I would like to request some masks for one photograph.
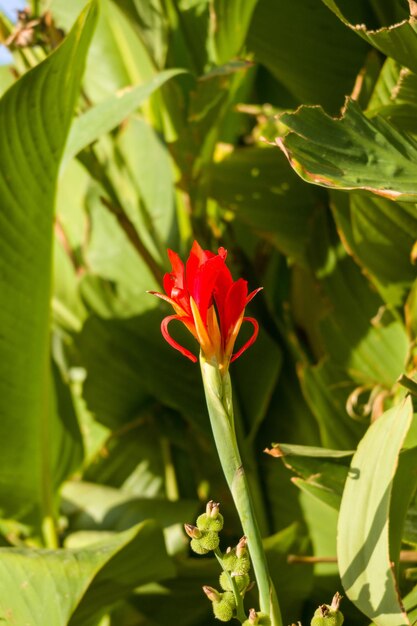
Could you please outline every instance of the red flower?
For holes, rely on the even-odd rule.
[[[171,315],[162,320],[161,329],[163,336],[170,345],[194,362],[198,361],[197,357],[174,340],[168,332],[168,325],[173,320],[180,320],[197,340],[206,359],[210,360],[215,359],[223,371],[227,371],[229,363],[239,357],[256,339],[258,332],[258,323],[254,318],[244,317],[245,307],[261,288],[255,290],[248,295],[247,281],[240,279],[233,281],[231,274],[225,263],[227,252],[223,247],[219,248],[217,255],[202,249],[198,243],[194,242],[185,267],[178,255],[171,250],[167,250],[173,271],[164,275],[163,283],[165,293],[149,292],[171,303],[175,311],[175,315]],[[252,323],[253,329],[252,337],[233,355],[234,345],[241,326],[244,321]]]

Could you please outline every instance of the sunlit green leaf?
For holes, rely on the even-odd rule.
[[[412,414],[412,400],[408,399],[400,405],[390,410],[373,423],[362,440],[353,458],[343,494],[338,527],[338,559],[343,585],[348,596],[369,619],[379,626],[394,626],[406,624],[408,620],[401,607],[389,554],[389,514],[392,489],[400,450],[411,422]]]
[[[68,435],[63,423],[58,421],[50,404],[49,353],[49,303],[51,284],[52,231],[55,187],[60,160],[78,96],[86,55],[94,26],[97,8],[94,2],[83,12],[65,42],[41,64],[18,80],[0,101],[0,188],[2,208],[0,222],[1,257],[0,262],[0,279],[2,295],[1,324],[4,331],[0,337],[1,371],[1,395],[0,406],[2,438],[8,442],[1,457],[1,473],[0,500],[3,514],[19,517],[31,514],[37,523],[45,515],[51,515],[55,472],[59,458],[59,450]]]
[[[96,623],[98,618],[114,603],[125,596],[138,585],[172,576],[173,568],[166,554],[160,529],[152,523],[146,522],[122,533],[116,534],[93,546],[82,549],[49,551],[1,548],[0,570],[3,583],[0,598],[0,616],[5,623],[30,624],[34,626],[43,626],[47,623],[56,626],[85,626]]]
[[[401,132],[383,118],[367,119],[353,100],[348,100],[343,115],[340,119],[332,119],[319,107],[302,107],[295,113],[282,115],[281,119],[292,131],[284,137],[276,140],[296,172],[306,181],[326,187],[345,190],[358,189],[371,192],[389,199],[413,202],[417,200],[416,168],[417,144],[415,140]]]

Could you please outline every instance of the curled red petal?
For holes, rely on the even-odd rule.
[[[188,350],[182,346],[172,338],[168,331],[168,327],[169,323],[173,320],[178,320],[185,323],[182,317],[178,315],[171,315],[163,319],[161,325],[161,331],[164,338],[172,347],[180,352],[194,363],[198,362],[197,361],[197,357]]]
[[[246,301],[246,305],[256,296],[259,291],[263,290],[263,287],[260,287],[254,290],[247,296]]]
[[[238,358],[254,343],[258,335],[259,325],[255,318],[248,317],[244,317],[241,323],[248,322],[252,324],[254,329],[252,335],[248,341],[238,350],[238,352],[233,355],[230,361],[231,362],[235,361]]]

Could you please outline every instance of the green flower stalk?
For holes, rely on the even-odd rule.
[[[163,282],[165,293],[152,293],[170,303],[176,314],[168,316],[162,321],[161,328],[163,336],[170,345],[192,361],[197,363],[197,356],[174,340],[167,330],[172,321],[180,321],[192,334],[200,345],[200,364],[207,405],[214,437],[221,465],[234,501],[246,539],[258,588],[261,613],[270,617],[271,626],[283,626],[276,593],[271,580],[247,477],[242,462],[238,447],[234,423],[232,391],[229,373],[229,364],[242,355],[256,339],[258,332],[258,322],[253,318],[244,316],[246,306],[260,289],[255,290],[248,294],[247,282],[241,278],[234,282],[226,263],[227,251],[220,247],[217,255],[200,247],[195,241],[185,267],[178,255],[169,249],[168,253],[173,272],[165,274]],[[202,524],[197,524],[201,536],[194,530],[190,530],[194,547],[203,553],[213,548],[207,544]],[[234,345],[243,322],[249,322],[253,329],[250,339],[234,354]],[[224,595],[217,600],[219,611],[228,612],[228,596]]]
[[[247,478],[241,459],[238,447],[234,425],[233,409],[230,377],[228,372],[222,376],[216,363],[208,362],[202,354],[200,362],[205,393],[211,424],[216,445],[223,471],[230,490],[246,537],[256,581],[258,586],[260,607],[261,611],[270,616],[272,626],[280,626],[282,622],[281,615],[275,590],[269,575],[268,567]]]

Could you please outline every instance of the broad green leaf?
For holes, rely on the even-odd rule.
[[[136,498],[124,491],[103,485],[78,481],[65,483],[62,492],[64,509],[69,518],[72,531],[88,530],[113,531],[123,531],[135,525],[148,519],[154,519],[162,529],[176,524],[194,520],[198,509],[197,501],[186,500],[170,501],[162,497],[152,498]]]
[[[143,622],[158,626],[166,626],[181,619],[181,626],[213,625],[214,621],[212,607],[202,591],[202,585],[209,585],[218,588],[219,566],[215,559],[201,559],[190,558],[178,560],[177,564],[177,577],[170,580],[163,581],[157,584],[145,585],[136,589],[130,600],[130,605],[134,610],[132,621],[128,621],[126,625],[134,625]],[[115,625],[125,623],[120,621],[126,612],[121,610],[115,612]]]
[[[164,493],[164,468],[161,450],[161,440],[163,429],[159,424],[158,420],[150,421],[149,416],[149,409],[145,409],[144,413],[138,416],[135,421],[119,432],[114,432],[108,437],[87,466],[83,475],[84,481],[102,484],[123,489],[124,492],[136,497],[149,498],[162,497]]]
[[[379,73],[372,90],[369,100],[366,104],[368,115],[373,116],[375,110],[377,114],[380,108],[393,103],[398,85],[402,68],[398,63],[391,58],[387,58],[384,63]]]
[[[339,511],[342,492],[348,470],[343,461],[352,456],[353,452],[286,444],[273,444],[272,449],[266,451],[272,456],[281,458],[285,466],[298,476],[291,481],[299,488],[310,493],[326,504]]]
[[[128,86],[149,80],[155,74],[155,68],[144,45],[135,32],[132,24],[122,12],[118,6],[110,0],[101,0],[101,8],[97,26],[91,45],[87,59],[85,79],[88,98],[95,103],[113,96],[115,92]],[[45,10],[50,10],[58,26],[68,30],[78,14],[86,4],[86,0],[54,0],[50,3],[44,0]]]
[[[313,547],[313,554],[320,558],[331,558],[336,556],[336,534],[338,514],[335,508],[317,497],[316,493],[312,493],[306,489],[301,492],[300,502]],[[337,563],[325,562],[319,562],[314,566],[315,580],[316,585],[320,585],[320,577],[336,576],[338,570]],[[332,579],[332,585],[341,583]],[[330,590],[330,594],[334,592],[334,587]]]
[[[316,224],[317,237],[310,249],[310,261],[315,269],[315,274],[319,282],[322,305],[322,315],[317,322],[321,337],[324,351],[330,358],[330,363],[325,374],[329,380],[339,377],[336,386],[338,402],[345,392],[345,399],[353,389],[349,389],[349,377],[359,385],[374,386],[381,385],[390,389],[404,370],[409,348],[407,335],[402,321],[395,313],[384,306],[384,302],[370,286],[368,281],[346,252],[337,236],[332,221],[323,219]],[[355,447],[350,443],[341,444],[334,442],[323,442],[327,447]],[[326,214],[322,214],[322,218],[327,218]]]
[[[395,475],[391,498],[389,520],[389,539],[390,555],[391,561],[395,563],[396,567],[396,572],[398,575],[400,554],[403,538],[406,542],[406,524],[413,520],[413,513],[412,498],[416,496],[417,476],[415,470],[417,462],[417,446],[412,448],[404,449],[399,456],[397,469]],[[408,430],[408,435],[410,435],[412,427]],[[406,447],[408,436],[405,442]]]
[[[409,69],[402,67],[392,59],[388,58],[385,62],[376,83],[370,99],[368,103],[366,112],[367,116],[372,118],[376,115],[382,116],[401,130],[416,135],[417,133],[416,115],[417,109],[417,75]]]
[[[244,421],[247,426],[248,439],[252,442],[255,438],[259,428],[265,416],[281,370],[282,362],[282,354],[278,346],[266,333],[261,330],[255,343],[244,359],[239,359],[234,367],[235,394]],[[253,376],[256,369],[256,377]]]
[[[51,465],[54,469],[53,482],[53,488],[57,492],[62,482],[78,469],[82,462],[83,458],[83,445],[82,438],[76,414],[73,400],[69,386],[62,373],[56,363],[52,360],[51,370],[52,380],[54,384],[52,391],[55,395],[51,403],[55,410],[56,416],[52,421],[50,435],[52,441],[56,442],[54,446],[51,446]],[[65,430],[65,436],[62,435],[62,430]]]
[[[266,485],[265,496],[265,506],[273,522],[273,529],[280,529],[293,523],[295,519],[302,519],[303,515],[299,503],[299,492],[288,479],[288,472],[281,463],[277,463],[266,454],[260,454],[271,441],[290,441],[308,445],[319,445],[320,441],[315,420],[303,396],[298,379],[293,369],[288,353],[283,351],[283,362],[278,383],[272,396],[266,417],[262,424],[255,443],[259,452],[258,465],[262,481]]]
[[[386,55],[393,58],[400,63],[417,72],[417,32],[415,18],[405,19],[399,23],[389,27],[376,30],[369,30],[365,25],[360,23],[355,25],[351,24],[344,16],[339,7],[340,2],[333,0],[322,0],[341,20],[350,30],[354,32],[371,45]]]
[[[0,596],[0,617],[7,624],[30,624],[34,626],[49,624],[56,626],[89,626],[96,623],[101,614],[110,606],[125,596],[138,585],[174,575],[173,567],[166,554],[161,531],[154,523],[145,522],[87,548],[75,550],[63,549],[54,551],[7,548],[0,548],[0,569],[2,581]]]
[[[247,147],[236,149],[217,162],[210,164],[205,171],[209,196],[215,199],[224,208],[232,212],[236,219],[243,222],[285,254],[304,261],[311,232],[311,225],[317,209],[317,194],[304,185],[296,176],[289,173],[285,159],[277,157],[273,149],[262,147]]]
[[[84,320],[86,316],[86,310],[81,299],[79,291],[79,279],[71,256],[72,250],[65,250],[60,240],[55,236],[53,276],[54,290],[52,302],[52,315],[54,324],[65,330],[75,332],[80,331]]]
[[[49,374],[49,307],[51,284],[52,232],[55,188],[59,164],[78,95],[85,59],[95,22],[97,7],[93,2],[83,12],[65,42],[42,63],[27,73],[5,93],[0,103],[0,193],[2,207],[0,221],[0,283],[2,295],[1,324],[4,331],[0,338],[0,416],[0,431],[2,439],[8,442],[1,455],[1,474],[0,497],[3,515],[20,517],[26,515],[39,524],[41,517],[52,514],[54,479],[60,449],[68,435],[64,424],[58,421],[50,404],[51,392]]]
[[[319,2],[304,2],[302,11],[298,4],[290,0],[281,0],[278,8],[274,0],[260,0],[254,13],[248,37],[248,48],[254,55],[256,61],[268,68],[269,72],[293,94],[300,103],[313,104],[320,104],[333,113],[338,112],[346,95],[351,92],[358,73],[364,62],[367,46],[347,29]],[[366,7],[361,12],[361,20],[365,19]]]
[[[67,142],[63,159],[63,165],[82,150],[95,141],[102,135],[108,132],[117,126],[134,111],[155,91],[169,79],[179,74],[182,70],[169,70],[159,73],[149,81],[141,85],[125,88],[111,97],[96,105],[74,120]]]
[[[194,180],[213,159],[213,155],[217,142],[221,140],[221,132],[225,117],[230,111],[232,107],[240,101],[240,89],[253,73],[251,72],[252,64],[247,61],[236,60],[220,66],[212,68],[197,79],[187,96],[188,104],[185,124],[176,142],[170,146],[171,152],[181,170],[180,186],[186,188],[193,198],[200,189],[190,184],[190,180]]]
[[[144,240],[146,231],[152,232],[153,239],[157,244],[157,251],[162,267],[168,263],[166,248],[177,249],[176,233],[177,229],[175,200],[174,193],[175,187],[171,156],[168,148],[161,139],[160,135],[144,120],[136,117],[123,126],[117,138],[117,146],[124,160],[127,175],[137,195],[139,207],[138,216],[135,225]]]
[[[291,621],[295,616],[299,615],[302,609],[301,598],[306,596],[311,590],[313,583],[313,568],[308,564],[294,565],[288,562],[288,554],[306,555],[310,548],[310,542],[301,525],[293,522],[291,525],[265,539],[264,545],[273,581],[280,597],[280,604],[283,614],[283,620],[285,624]]]
[[[389,533],[389,521],[390,505],[399,454],[412,420],[412,404],[409,397],[400,405],[388,411],[373,423],[360,443],[358,449],[353,458],[343,494],[338,526],[338,561],[343,585],[347,595],[362,612],[378,626],[402,626],[409,623],[400,603],[390,556]]]
[[[296,113],[284,114],[280,118],[292,131],[284,137],[276,139],[277,144],[287,157],[294,170],[307,182],[330,188],[349,190],[359,189],[371,192],[389,199],[416,202],[417,198],[417,142],[397,129],[383,118],[367,119],[353,100],[348,100],[342,117],[338,119],[331,118],[319,107],[301,107]]]
[[[140,408],[152,398],[184,414],[190,422],[208,432],[209,425],[204,403],[198,368],[175,351],[165,342],[160,332],[160,323],[163,316],[162,311],[154,310],[126,320],[103,320],[92,316],[86,323],[77,341],[87,373],[87,379],[84,385],[84,392],[88,405],[100,421],[114,428],[132,419]]]
[[[154,62],[157,68],[162,69],[165,65],[168,45],[169,33],[169,26],[166,9],[162,0],[119,0],[117,3],[126,13],[131,18],[133,18],[136,29],[140,32],[140,36],[144,43],[148,51],[150,57]]]
[[[211,0],[210,15],[211,22],[209,46],[214,60],[219,66],[238,56],[245,42],[252,16],[258,2],[258,0]]]
[[[340,448],[345,450],[356,446],[359,439],[364,432],[365,426],[354,419],[347,413],[346,404],[349,397],[354,391],[356,385],[346,372],[329,359],[325,359],[316,366],[306,366],[300,369],[299,373],[301,385],[306,399],[316,418],[320,432],[322,445]]]
[[[410,337],[415,339],[417,336],[417,280],[415,280],[411,289],[407,300],[405,309],[406,313],[406,319],[407,329]]]
[[[94,279],[98,276],[112,282],[109,295],[113,302],[118,317],[125,317],[140,313],[156,306],[155,301],[145,292],[150,289],[158,289],[159,286],[151,272],[118,223],[116,218],[107,209],[102,203],[99,195],[101,191],[99,187],[95,187],[90,190],[87,199],[87,205],[90,217],[91,233],[85,252],[89,273],[84,276],[84,281]],[[81,284],[81,289],[88,301],[88,294],[84,294],[84,286]]]
[[[417,237],[417,216],[414,205],[403,203],[395,203],[387,199],[353,192],[349,194],[333,193],[332,198],[332,207],[338,229],[348,250],[372,278],[375,285],[386,303],[394,307],[401,306],[405,297],[408,292],[415,277],[415,268],[412,263],[411,256],[412,247]]]

